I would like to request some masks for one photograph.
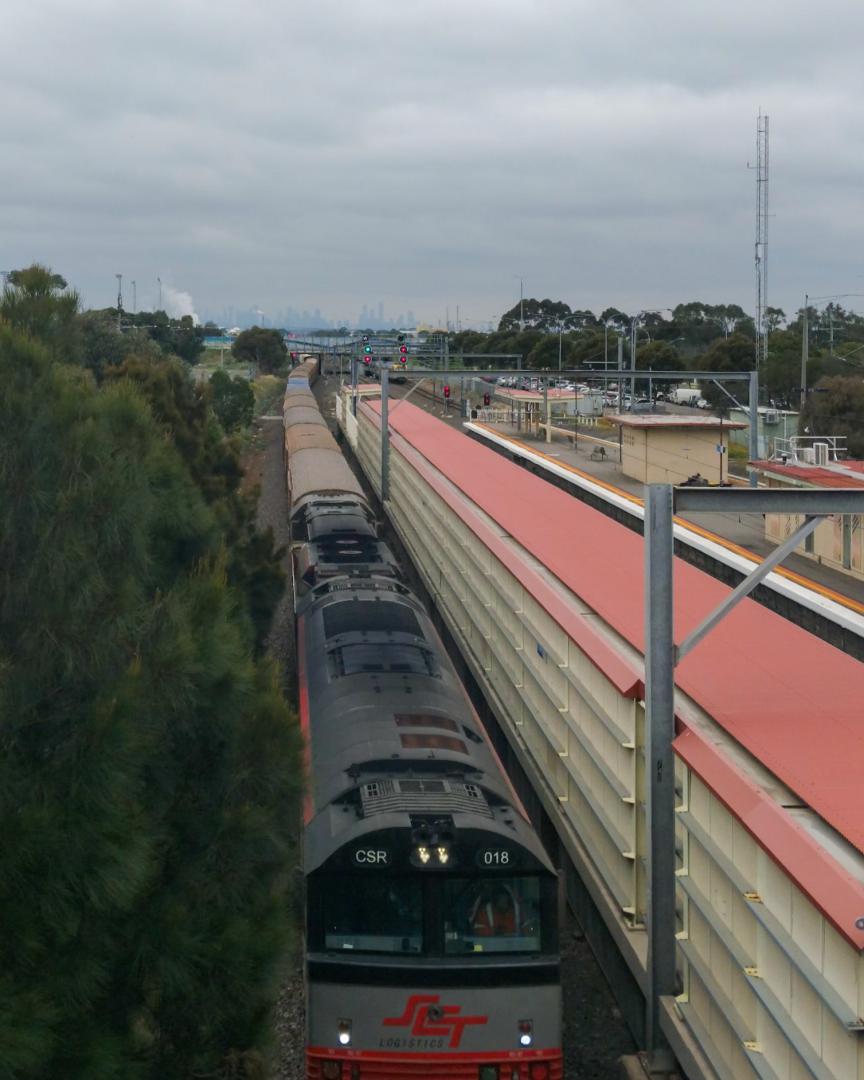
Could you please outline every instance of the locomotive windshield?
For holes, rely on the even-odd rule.
[[[325,948],[332,949],[395,953],[419,953],[423,951],[422,914],[422,882],[415,878],[375,877],[367,875],[332,883],[334,887],[325,891],[323,897],[323,909]]]
[[[310,878],[309,910],[311,940],[328,951],[462,957],[496,954],[537,954],[557,951],[555,879],[541,875],[477,876],[442,876],[377,874],[368,872],[360,874],[328,875]]]
[[[446,954],[460,954],[476,952],[539,952],[541,948],[540,878],[520,876],[488,879],[467,878],[449,879],[444,883],[444,941]]]

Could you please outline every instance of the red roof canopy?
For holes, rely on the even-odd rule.
[[[753,601],[744,600],[686,657],[676,671],[676,684],[773,773],[859,850],[864,852],[864,818],[861,795],[864,772],[864,665]],[[495,453],[406,401],[391,413],[391,427],[638,650],[644,651],[643,541],[637,534]],[[728,587],[691,565],[675,559],[675,640],[680,641],[730,592]]]

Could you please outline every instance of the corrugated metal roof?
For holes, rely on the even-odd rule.
[[[864,665],[754,602],[746,599],[684,659],[676,672],[677,685],[856,848],[864,852],[864,817],[862,813]],[[638,650],[644,649],[643,544],[640,536],[503,458],[407,402],[391,415],[391,427]],[[679,642],[728,594],[729,588],[692,566],[675,559],[675,636]]]
[[[856,461],[845,461],[835,466],[820,466],[792,465],[769,460],[752,462],[753,467],[763,472],[797,481],[810,486],[859,488],[864,487],[864,462]]]

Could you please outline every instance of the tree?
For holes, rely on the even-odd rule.
[[[284,372],[286,368],[288,351],[281,333],[277,330],[253,327],[241,332],[232,344],[232,353],[239,362],[253,366],[258,373],[271,373],[276,374]]]
[[[537,369],[559,369],[559,334],[545,334],[532,349],[525,360],[527,367]],[[560,367],[573,367],[573,344],[567,336],[561,336],[560,341]]]
[[[849,455],[854,458],[864,458],[864,379],[860,376],[830,376],[820,379],[809,393],[804,407],[799,418],[799,432],[814,435],[846,436]]]
[[[636,352],[636,364],[637,370],[664,370],[675,371],[684,370],[684,365],[676,347],[664,341],[654,341],[646,344],[639,343]]]
[[[561,327],[565,329],[572,329],[582,325],[585,319],[596,321],[590,312],[573,312],[567,304],[562,301],[540,300],[526,298],[504,314],[499,323],[498,330],[512,332],[520,329],[521,324],[528,329],[535,329],[549,332],[556,331]]]
[[[782,324],[786,322],[785,312],[781,309],[776,307],[767,306],[764,311],[763,316],[763,323],[769,334],[779,330]]]
[[[621,331],[628,329],[630,324],[630,316],[614,307],[608,307],[602,312],[600,318],[600,322],[610,328],[614,327]]]
[[[187,368],[178,360],[164,359],[154,362],[148,358],[131,357],[122,366],[106,371],[108,380],[131,380],[145,396],[154,416],[182,457],[205,499],[219,522],[228,553],[226,569],[229,581],[247,601],[245,608],[251,619],[255,651],[262,651],[272,619],[284,588],[284,575],[280,566],[283,550],[276,547],[271,528],[259,533],[255,523],[255,495],[241,492],[242,471],[238,443],[226,437],[211,413],[206,387],[194,383]]]
[[[696,366],[702,370],[723,372],[748,371],[752,369],[755,361],[753,341],[744,335],[737,333],[718,341],[699,358]],[[727,395],[712,382],[701,383],[703,395],[721,415],[727,414],[732,403]],[[724,389],[743,404],[749,392],[749,382],[723,382]]]
[[[245,625],[237,620],[238,598],[226,580],[218,522],[131,380],[115,380],[99,388],[77,368],[52,362],[44,348],[0,326],[0,722],[4,739],[0,765],[0,809],[14,828],[0,847],[0,1061],[14,1080],[55,1076],[73,1080],[177,1080],[196,1075],[250,1077],[260,1057],[261,1032],[288,932],[284,887],[294,861],[300,770],[296,725],[281,700],[272,667],[251,663]]]
[[[247,427],[252,422],[255,400],[254,393],[248,380],[240,377],[231,378],[223,370],[218,370],[213,373],[210,382],[214,411],[223,429],[229,434],[241,428]]]
[[[29,337],[41,340],[55,357],[69,359],[74,357],[76,344],[75,321],[79,306],[79,297],[76,291],[69,290],[65,278],[40,264],[34,264],[25,269],[11,271],[7,277],[7,283],[0,298],[0,319]]]

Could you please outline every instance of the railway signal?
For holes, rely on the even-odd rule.
[[[484,406],[489,406],[490,402],[490,395],[488,392],[484,392],[483,397],[483,402]]]
[[[449,399],[451,394],[451,389],[449,385],[445,384],[443,388],[443,394],[445,399]]]
[[[403,344],[400,347],[399,362],[404,365],[407,364],[408,357],[407,354],[407,346]]]

